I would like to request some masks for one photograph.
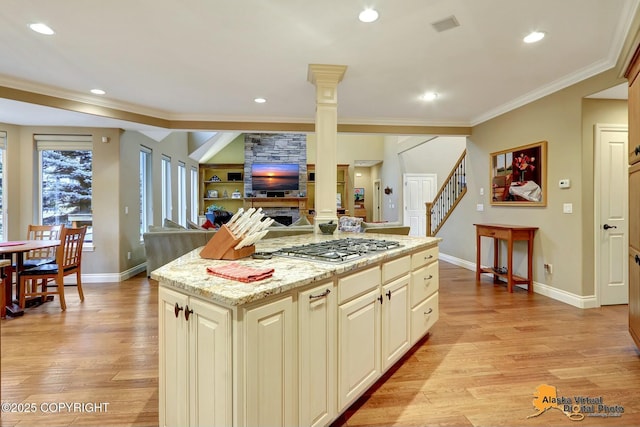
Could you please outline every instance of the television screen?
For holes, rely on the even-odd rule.
[[[252,166],[252,187],[253,191],[269,191],[298,190],[299,186],[299,164],[265,163],[254,163]]]

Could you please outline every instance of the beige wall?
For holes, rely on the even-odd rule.
[[[95,280],[112,281],[145,261],[144,249],[139,240],[139,198],[138,194],[139,178],[139,168],[138,164],[140,143],[153,149],[154,203],[155,221],[160,222],[160,154],[165,153],[172,157],[174,195],[177,187],[177,160],[184,161],[187,166],[187,188],[189,188],[189,169],[191,165],[198,166],[187,155],[186,132],[174,132],[159,143],[137,132],[123,132],[118,129],[61,127],[34,127],[0,124],[0,130],[7,131],[7,179],[8,189],[7,202],[8,216],[7,221],[8,239],[17,240],[24,239],[28,224],[37,222],[37,155],[33,134],[93,135],[93,218],[94,250],[83,253],[83,274],[93,275]],[[108,143],[101,142],[104,135],[110,139]],[[127,260],[127,251],[132,253],[131,259]],[[124,214],[127,206],[129,214]]]
[[[593,244],[593,136],[592,127],[593,123],[613,120],[626,123],[620,104],[613,102],[615,113],[608,113],[607,102],[593,101],[583,102],[583,97],[623,82],[613,70],[594,77],[474,127],[467,145],[467,173],[468,193],[438,235],[443,238],[441,252],[475,264],[475,234],[474,223],[498,223],[519,224],[539,227],[534,244],[534,280],[557,290],[580,296],[592,296],[594,292],[592,268]],[[548,140],[547,179],[547,207],[510,207],[490,205],[489,176],[489,153],[535,142]],[[514,272],[526,275],[525,247],[517,245],[514,264]],[[490,265],[490,244],[484,241],[482,262]],[[557,184],[560,178],[571,178],[572,186],[567,190],[560,190]],[[562,214],[562,203],[573,203],[573,214]],[[544,274],[543,263],[553,263],[553,275]],[[476,212],[476,204],[484,204],[484,212]],[[485,188],[484,195],[480,195],[480,188]]]

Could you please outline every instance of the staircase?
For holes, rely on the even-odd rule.
[[[427,236],[435,236],[466,192],[467,192],[466,179],[466,149],[461,155],[453,169],[432,201],[426,203],[426,230]]]

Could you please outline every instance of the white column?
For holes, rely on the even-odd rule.
[[[347,67],[340,65],[332,65],[310,64],[308,70],[308,81],[316,86],[316,116],[315,123],[316,139],[315,180],[315,231],[320,232],[316,224],[328,222],[332,220],[337,223],[336,204],[337,179],[337,85],[342,80]]]

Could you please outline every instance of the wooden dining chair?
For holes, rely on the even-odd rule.
[[[55,263],[49,263],[23,270],[19,275],[20,287],[20,297],[19,301],[20,307],[24,307],[26,297],[33,297],[59,294],[61,309],[66,311],[66,304],[64,294],[64,277],[76,273],[76,284],[67,286],[77,286],[80,300],[84,301],[84,296],[81,281],[81,269],[82,249],[87,227],[71,228],[64,227],[60,235],[60,244],[56,249]],[[37,285],[26,287],[27,281]],[[41,283],[41,290],[38,289],[37,283]],[[53,280],[56,284],[50,284],[49,280]]]
[[[30,224],[28,227],[27,240],[59,240],[61,231],[64,227],[64,225],[40,225]],[[48,248],[36,249],[26,253],[24,257],[24,268],[29,268],[41,265],[47,263],[55,262],[56,248],[54,247],[50,247]]]

